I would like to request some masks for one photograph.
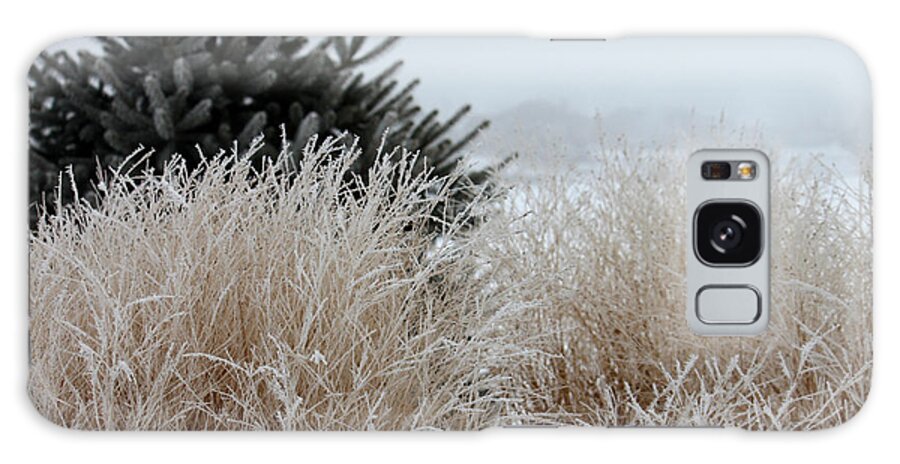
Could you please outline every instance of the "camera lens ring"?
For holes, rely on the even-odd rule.
[[[693,233],[693,250],[698,260],[705,265],[712,267],[748,267],[756,263],[762,254],[764,232],[763,217],[758,207],[751,202],[743,199],[718,199],[708,201],[699,205],[694,214]],[[716,231],[725,233],[724,237],[717,237]],[[725,225],[730,226],[731,230],[722,230]]]

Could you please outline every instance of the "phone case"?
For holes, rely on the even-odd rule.
[[[735,427],[756,430],[813,430],[839,425],[857,414],[869,391],[872,362],[872,101],[866,67],[846,45],[815,38],[621,38],[605,40],[498,38],[111,37],[76,39],[53,45],[37,58],[29,73],[29,396],[40,414],[62,427],[99,430],[476,430],[501,426],[626,426]],[[685,320],[686,163],[692,152],[737,147],[761,151],[770,161],[770,318],[761,335],[701,337]]]

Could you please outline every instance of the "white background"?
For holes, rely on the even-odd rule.
[[[265,462],[330,461],[525,462],[599,461],[640,462],[857,462],[896,459],[899,412],[897,360],[900,322],[897,303],[898,214],[900,164],[898,90],[900,64],[896,52],[900,31],[889,1],[797,2],[758,0],[736,3],[721,1],[634,1],[611,3],[552,0],[530,5],[521,2],[491,3],[486,0],[382,1],[267,2],[258,0],[195,6],[188,1],[98,2],[71,0],[63,4],[28,0],[5,3],[2,18],[2,133],[0,196],[2,227],[2,294],[6,303],[0,311],[0,356],[2,360],[0,423],[0,460],[7,462]],[[31,60],[49,43],[76,36],[119,34],[196,35],[219,34],[250,35],[357,34],[453,35],[563,37],[615,37],[625,35],[777,34],[826,36],[843,41],[855,49],[867,63],[873,80],[875,104],[876,230],[875,381],[866,406],[851,422],[832,430],[810,433],[752,433],[733,430],[608,430],[604,429],[492,430],[476,433],[118,433],[110,434],[67,431],[50,424],[33,411],[26,396],[27,265],[26,72]]]

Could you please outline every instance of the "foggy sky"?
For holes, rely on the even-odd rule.
[[[588,144],[599,117],[605,131],[627,134],[636,140],[663,140],[693,124],[705,124],[724,115],[728,125],[758,127],[770,142],[789,152],[813,151],[840,154],[869,148],[872,130],[870,85],[864,65],[849,48],[826,39],[769,38],[617,38],[606,41],[554,41],[536,38],[404,38],[384,56],[365,67],[366,73],[375,73],[399,58],[405,62],[398,75],[402,84],[418,77],[422,82],[414,95],[423,109],[437,108],[447,116],[466,102],[473,105],[473,116],[500,121],[492,131],[502,131],[504,121],[514,120],[535,132],[545,128],[548,137],[568,137],[575,143]],[[75,39],[50,47],[56,49],[97,48],[90,39]]]
[[[867,148],[871,140],[871,101],[868,74],[858,57],[842,44],[822,39],[792,39],[628,38],[605,41],[551,41],[544,39],[509,39],[411,38],[401,41],[384,60],[403,58],[402,81],[418,77],[423,81],[416,95],[423,107],[437,107],[449,113],[465,101],[473,105],[476,112],[487,116],[509,112],[524,102],[542,102],[574,114],[592,117],[599,115],[618,130],[662,138],[693,114],[697,124],[724,114],[729,124],[761,127],[768,139],[788,150],[797,151],[833,146],[849,150]]]

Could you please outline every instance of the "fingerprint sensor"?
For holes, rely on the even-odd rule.
[[[698,319],[705,324],[751,324],[758,320],[761,314],[761,300],[759,292],[754,287],[746,285],[711,285],[700,288],[696,298],[696,311]]]

